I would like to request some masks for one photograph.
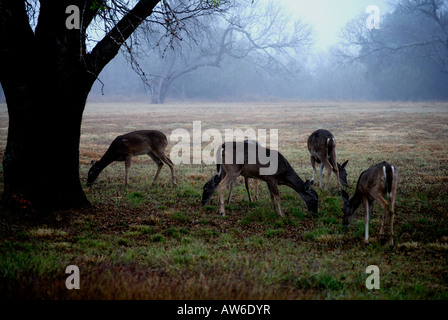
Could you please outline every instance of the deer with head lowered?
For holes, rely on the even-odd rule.
[[[390,219],[390,237],[389,244],[393,246],[394,242],[393,224],[394,222],[394,206],[398,181],[398,169],[394,166],[387,162],[383,161],[362,172],[358,180],[355,193],[351,199],[346,192],[342,189],[342,197],[344,201],[344,205],[342,210],[344,214],[343,219],[343,225],[348,226],[352,220],[359,206],[363,204],[365,211],[365,236],[364,241],[367,245],[369,241],[369,222],[370,216],[373,212],[373,205],[376,200],[381,206],[383,210],[380,233],[380,237],[384,236],[384,228],[385,216],[389,211]],[[383,199],[386,194],[387,200]]]
[[[222,165],[218,163],[217,166],[217,174],[210,179],[203,187],[202,205],[207,205],[218,188],[220,183],[225,176],[225,172],[222,168]],[[258,199],[258,180],[254,178],[254,196],[253,200],[250,193],[249,184],[249,179],[245,177],[244,179],[245,183],[245,187],[248,195],[249,201],[251,202]],[[236,179],[231,182],[229,194],[228,198],[227,203],[230,203],[233,189]],[[246,143],[259,145],[256,141],[248,139],[243,141]],[[225,143],[220,147],[218,151],[219,153],[223,147],[224,149]]]
[[[307,140],[308,149],[311,155],[310,157],[313,170],[313,174],[312,181],[314,181],[316,170],[315,162],[320,163],[320,178],[319,187],[322,187],[322,177],[324,166],[327,170],[327,180],[324,188],[328,187],[328,186],[332,171],[336,176],[338,186],[339,186],[338,181],[344,187],[348,187],[347,178],[347,173],[345,168],[348,162],[348,160],[341,165],[337,163],[336,154],[336,139],[330,131],[323,129],[319,129],[312,133]]]
[[[132,157],[145,154],[149,156],[158,166],[156,174],[153,180],[152,185],[156,182],[164,163],[167,164],[171,171],[172,180],[173,186],[176,186],[176,181],[174,169],[174,165],[165,153],[168,142],[166,135],[159,131],[155,130],[138,130],[116,137],[100,160],[96,162],[94,162],[88,173],[87,185],[91,186],[101,172],[110,164],[115,161],[125,161],[125,185],[129,185],[129,170],[131,163]]]
[[[222,163],[222,168],[225,172],[223,179],[219,182],[219,213],[224,216],[225,215],[224,202],[224,190],[229,185],[240,175],[246,178],[258,179],[266,182],[274,211],[280,215],[285,216],[281,207],[278,185],[285,185],[290,187],[296,191],[305,202],[307,209],[312,212],[317,212],[318,206],[318,195],[312,188],[310,181],[303,182],[303,181],[280,152],[257,145],[251,150],[247,141],[242,142],[228,142],[224,143],[220,151],[218,151],[217,156]],[[265,157],[269,159],[269,163],[264,161]],[[231,155],[226,157],[226,152]],[[271,167],[275,162],[273,170]]]

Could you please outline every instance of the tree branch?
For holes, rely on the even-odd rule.
[[[0,47],[2,60],[6,53],[7,48],[12,48],[23,47],[30,44],[29,43],[35,35],[29,23],[25,5],[26,1],[12,0],[0,0]]]
[[[94,48],[91,53],[87,55],[86,59],[88,66],[90,72],[97,76],[107,64],[110,61],[114,58],[123,44],[146,18],[152,14],[154,8],[159,2],[159,0],[140,0],[134,7],[134,8],[127,13],[123,17],[106,35]]]

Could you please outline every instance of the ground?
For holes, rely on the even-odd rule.
[[[146,103],[89,103],[84,114],[80,148],[80,171],[85,192],[92,204],[92,208],[76,211],[54,212],[44,217],[22,216],[2,210],[0,217],[0,296],[10,298],[55,299],[394,299],[448,299],[448,189],[448,103],[362,102],[326,102],[184,103],[153,105]],[[280,186],[281,202],[288,215],[284,219],[274,214],[265,185],[260,183],[259,200],[249,203],[242,181],[238,181],[231,204],[226,205],[226,217],[217,215],[217,194],[205,208],[201,206],[202,186],[215,172],[215,165],[197,164],[176,164],[178,187],[172,188],[169,169],[164,165],[157,184],[150,186],[157,167],[148,156],[135,157],[130,170],[130,187],[124,187],[124,163],[114,163],[102,172],[92,187],[86,187],[86,179],[91,160],[98,160],[117,135],[140,129],[157,129],[169,136],[176,129],[185,129],[192,133],[193,121],[201,121],[202,130],[215,128],[224,133],[225,129],[269,129],[278,129],[278,148],[303,180],[311,178],[312,172],[306,142],[309,135],[318,128],[327,128],[336,136],[338,163],[348,159],[348,193],[353,194],[359,174],[370,166],[384,160],[392,162],[400,171],[396,205],[395,236],[396,245],[392,248],[379,240],[380,206],[376,203],[370,226],[370,245],[364,245],[364,212],[361,207],[349,228],[342,227],[342,200],[333,176],[327,191],[314,186],[319,196],[319,213],[308,213],[303,201],[291,188]],[[75,264],[80,270],[80,290],[67,290],[65,268]],[[366,289],[366,268],[370,265],[379,266],[381,289]],[[8,119],[5,105],[0,105],[0,152],[4,152]],[[168,155],[177,141],[171,141],[167,149]]]

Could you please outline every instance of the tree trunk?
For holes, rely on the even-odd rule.
[[[20,51],[8,61],[9,66],[4,66],[1,81],[4,91],[8,108],[9,120],[7,143],[3,160],[4,183],[3,204],[12,208],[47,209],[79,208],[90,204],[83,191],[79,178],[79,146],[82,115],[94,76],[88,74],[84,65],[76,56],[54,54],[36,55],[32,58],[24,59],[24,51]],[[45,50],[40,45],[38,49]]]
[[[177,60],[177,53],[172,50],[168,50],[163,58],[165,62],[161,66],[160,77],[157,83],[155,91],[151,98],[151,104],[164,104],[168,90],[170,86],[174,79],[173,76],[172,71]]]
[[[90,205],[83,191],[79,178],[79,146],[81,121],[88,91],[75,93],[69,86],[67,81],[61,81],[56,85],[54,81],[48,80],[42,80],[19,90],[16,88],[5,90],[9,115],[9,124],[7,144],[3,160],[4,180],[3,202],[8,205],[17,204],[21,207],[62,209],[63,208],[77,208]]]
[[[168,89],[171,83],[171,81],[167,79],[160,79],[156,87],[156,89],[154,93],[151,97],[151,104],[164,104],[166,97]]]

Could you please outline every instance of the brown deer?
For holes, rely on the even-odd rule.
[[[222,165],[218,163],[217,166],[217,174],[210,179],[203,187],[202,205],[207,205],[218,188],[220,183],[225,175],[225,171],[222,170]],[[249,183],[249,179],[245,177],[244,180],[246,189],[248,196],[250,202],[254,202],[250,193]],[[258,200],[258,180],[254,178],[254,200]],[[227,203],[230,203],[232,195],[233,189],[236,179],[230,184],[230,190],[228,198]],[[257,141],[251,140],[245,140],[245,142],[258,145]],[[224,142],[218,151],[220,153],[223,147],[224,149],[225,144]],[[216,157],[219,159],[221,157]]]
[[[358,180],[355,193],[351,199],[346,192],[342,189],[342,197],[344,201],[344,205],[342,210],[344,214],[343,219],[343,225],[348,226],[352,220],[359,206],[363,203],[365,211],[365,236],[364,241],[367,245],[369,237],[369,222],[370,216],[373,212],[373,205],[376,200],[383,209],[383,214],[381,223],[380,236],[384,237],[384,225],[385,217],[388,211],[390,215],[390,237],[389,244],[394,246],[394,235],[393,231],[394,215],[394,206],[398,181],[398,169],[389,163],[383,161],[362,172]],[[387,199],[384,199],[383,195],[386,195]]]
[[[312,181],[314,181],[316,170],[315,162],[320,163],[320,178],[319,187],[322,188],[322,176],[324,166],[327,170],[327,179],[325,187],[325,190],[328,186],[332,171],[336,175],[337,183],[339,187],[338,181],[344,187],[348,187],[347,178],[347,173],[345,168],[348,162],[348,160],[341,165],[337,163],[336,154],[336,139],[330,131],[323,129],[319,129],[312,133],[307,140],[308,149],[311,155],[310,157],[313,170],[313,174]]]
[[[135,156],[146,154],[157,164],[158,168],[152,183],[153,185],[156,181],[164,163],[168,165],[171,171],[172,180],[173,186],[176,186],[176,181],[174,169],[174,165],[165,153],[168,142],[166,135],[159,131],[155,130],[138,130],[116,137],[100,160],[96,162],[94,162],[88,173],[87,185],[91,186],[103,169],[113,162],[116,161],[125,161],[125,185],[128,186],[129,182],[129,170],[131,163],[132,157]]]
[[[250,150],[248,141],[242,142],[226,142],[219,155],[222,160],[222,168],[225,172],[225,175],[219,183],[219,213],[224,216],[225,215],[224,202],[224,190],[230,184],[240,175],[246,178],[250,178],[262,180],[266,182],[274,211],[280,215],[285,216],[281,207],[278,185],[285,185],[290,187],[296,191],[305,202],[308,210],[312,212],[317,212],[318,206],[318,194],[312,189],[310,181],[303,182],[288,162],[280,152],[257,145],[253,154]],[[226,154],[231,148],[232,159],[227,159]],[[265,172],[271,170],[271,166],[275,163],[272,175]],[[267,158],[269,162],[263,161]]]

